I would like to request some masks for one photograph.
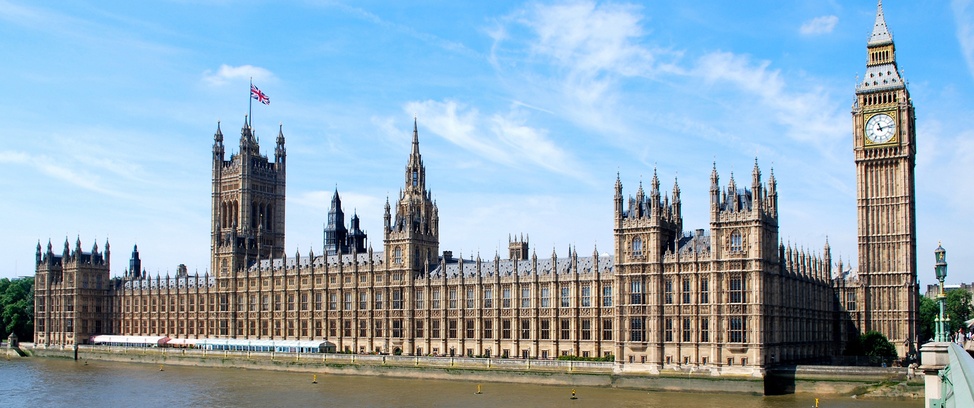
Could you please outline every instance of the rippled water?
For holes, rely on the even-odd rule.
[[[576,387],[578,400],[570,400],[571,387],[496,383],[481,383],[482,394],[476,395],[477,383],[465,381],[422,380],[376,377],[342,376],[318,374],[318,384],[312,384],[312,374],[254,370],[169,366],[148,365],[93,361],[87,363],[68,360],[42,358],[0,359],[0,407],[51,407],[74,406],[113,407],[408,407],[643,407],[659,408],[710,407],[759,408],[814,407],[814,396],[798,395],[768,397],[731,394],[656,392],[588,387]],[[870,401],[838,397],[820,399],[820,407],[856,407],[879,408],[922,407],[922,400],[900,401]]]

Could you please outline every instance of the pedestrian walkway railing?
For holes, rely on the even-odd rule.
[[[931,398],[931,407],[942,408],[967,407],[974,407],[974,359],[963,346],[951,342],[948,347],[949,364],[938,373],[941,383],[939,398]]]

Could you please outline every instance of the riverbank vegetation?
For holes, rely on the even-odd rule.
[[[7,278],[0,279],[0,338],[6,340],[11,333],[16,334],[20,341],[33,342],[33,321],[34,303],[33,299],[34,287],[34,277],[24,277],[12,280]]]

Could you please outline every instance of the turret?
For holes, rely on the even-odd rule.
[[[243,155],[259,155],[259,147],[254,137],[253,130],[250,126],[246,114],[245,117],[245,122],[241,129],[240,146],[240,153]]]
[[[758,160],[756,157],[755,160],[754,167],[752,171],[752,209],[757,213],[761,213],[763,209],[762,194],[763,188],[761,182],[761,172],[758,165]]]
[[[138,249],[137,244],[133,246],[133,250],[130,258],[129,267],[129,273],[131,278],[135,279],[139,279],[141,276],[142,266],[140,257]]]
[[[651,181],[650,203],[651,213],[653,218],[658,218],[661,213],[660,203],[660,199],[659,180],[657,174],[656,168],[654,167],[653,177]]]
[[[711,186],[710,190],[711,196],[711,206],[712,212],[716,212],[719,208],[720,202],[720,197],[719,178],[716,167],[716,163],[714,161],[711,176]]]
[[[681,191],[676,178],[674,178],[674,182],[672,194],[673,199],[672,204],[673,220],[678,226],[677,230],[678,232],[682,230],[682,212],[681,195]]]
[[[730,176],[728,187],[726,193],[730,201],[731,209],[735,210],[739,209],[739,201],[737,195],[737,189],[733,171],[731,171]]]
[[[767,193],[768,199],[768,207],[767,212],[773,217],[777,218],[777,200],[776,181],[774,175],[773,166],[770,171],[768,182],[768,189]]]
[[[619,222],[624,215],[623,208],[623,204],[622,185],[619,173],[617,171],[617,178],[615,184],[614,205],[615,211],[615,215],[617,222],[616,228],[622,226]]]
[[[284,169],[286,155],[285,144],[285,138],[283,134],[283,124],[279,124],[279,133],[276,140],[275,157],[275,163],[279,166],[279,170],[283,171]]]
[[[347,235],[348,231],[346,228],[344,214],[339,193],[336,186],[331,202],[327,217],[327,224],[324,230],[324,239],[326,255],[333,255],[342,254],[347,252]]]
[[[36,248],[36,260],[35,264],[37,265],[41,264],[42,260],[42,254],[41,250],[42,248],[39,239]]]
[[[645,210],[643,206],[645,201],[645,194],[643,188],[641,180],[637,189],[636,198],[636,206],[635,210],[632,215],[638,218],[645,216],[644,210]]]
[[[828,237],[826,237],[826,241],[824,246],[823,257],[823,269],[824,267],[823,279],[831,279],[832,273],[831,269],[832,265],[831,249],[829,244]]]
[[[388,234],[391,230],[391,208],[388,196],[384,207],[384,239],[388,239]]]
[[[213,156],[214,166],[222,166],[222,162],[224,161],[224,156],[225,152],[223,142],[223,136],[220,124],[220,121],[218,121],[217,129],[214,135]]]

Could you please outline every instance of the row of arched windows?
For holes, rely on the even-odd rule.
[[[250,228],[256,228],[261,225],[266,230],[272,229],[274,217],[273,216],[274,204],[267,204],[255,201],[251,205],[251,213]],[[234,222],[240,219],[239,210],[239,203],[235,200],[221,202],[219,218],[222,228],[227,228],[232,226]]]
[[[220,212],[220,223],[223,228],[227,228],[231,226],[235,220],[239,219],[239,203],[234,200],[232,201],[225,201],[221,203]]]

